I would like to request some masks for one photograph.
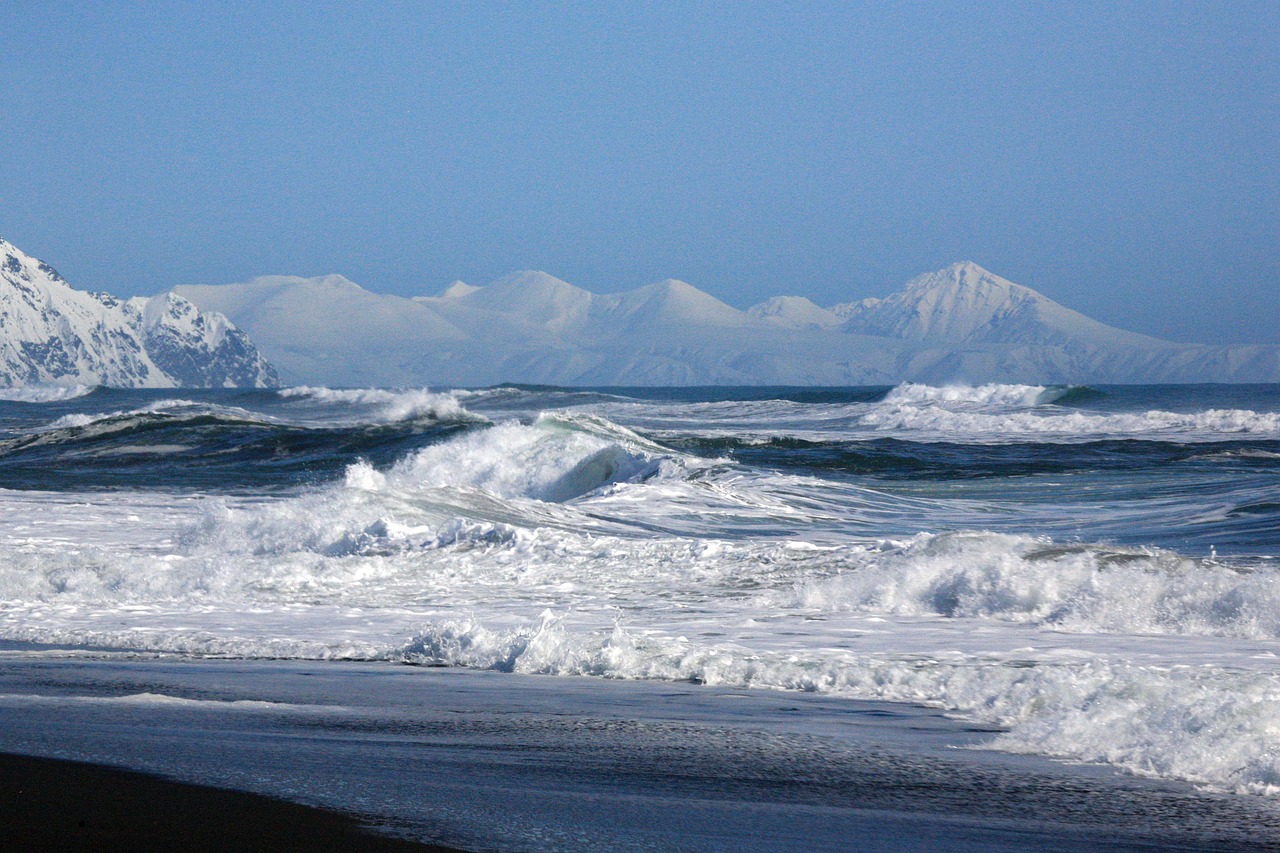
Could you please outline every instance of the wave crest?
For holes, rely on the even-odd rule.
[[[457,395],[451,392],[432,392],[425,388],[400,390],[376,389],[332,389],[320,386],[299,386],[278,390],[279,396],[284,399],[304,399],[339,409],[365,408],[374,410],[369,415],[378,422],[387,423],[422,420],[457,422],[487,422],[486,418],[469,411],[462,406]]]
[[[252,513],[215,514],[189,537],[192,542],[205,541],[235,552],[277,553],[312,551],[330,555],[387,553],[410,548],[436,547],[476,533],[449,530],[457,523],[514,525],[520,527],[570,523],[558,507],[612,487],[657,478],[683,479],[687,474],[680,457],[600,418],[548,416],[530,425],[506,423],[471,432],[415,451],[383,471],[361,461],[348,467],[343,481]]]
[[[1002,384],[932,386],[913,383],[905,383],[895,387],[886,394],[883,402],[891,404],[953,403],[966,403],[986,406],[1030,407],[1050,402],[1068,389],[1065,385],[1052,388],[1036,385]]]
[[[99,386],[77,384],[65,386],[36,386],[5,388],[0,388],[0,400],[15,402],[39,403],[60,402],[78,398],[92,393],[97,390]]]
[[[939,615],[951,618],[986,618],[1038,624],[1081,633],[1111,632],[1225,636],[1255,639],[1280,637],[1280,575],[1271,570],[1246,571],[1157,549],[1129,549],[1055,543],[1045,538],[980,532],[919,535],[902,543],[885,543],[878,549],[849,549],[836,562],[837,576],[807,581],[777,603],[823,611],[855,611],[909,616]]]

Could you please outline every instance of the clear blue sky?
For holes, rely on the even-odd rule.
[[[0,29],[0,235],[58,267],[76,286],[130,295],[187,283],[224,283],[263,274],[344,274],[374,291],[434,293],[455,277],[479,284],[518,268],[539,268],[601,293],[679,277],[741,307],[787,292],[826,304],[890,292],[918,273],[966,258],[1107,322],[1180,340],[1280,342],[1280,3],[556,3],[57,3],[8,0]]]

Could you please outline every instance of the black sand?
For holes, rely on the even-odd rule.
[[[247,793],[185,784],[103,766],[4,754],[0,754],[0,849],[15,851],[247,851],[351,851],[357,853],[447,853],[450,849],[378,835],[367,830],[352,816]]]

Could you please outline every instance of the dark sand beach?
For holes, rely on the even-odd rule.
[[[113,767],[0,753],[0,847],[9,850],[72,851],[110,851],[169,850],[202,851],[263,850],[294,851],[345,851],[360,853],[451,853],[449,848],[376,834],[350,815],[243,792],[181,783]]]
[[[364,663],[59,658],[56,654],[8,655],[0,680],[0,737],[5,849],[90,850],[394,850],[985,851],[1280,850],[1280,815],[1271,799],[1208,793],[1184,784],[1135,779],[1112,770],[969,749],[991,735],[925,708],[701,686],[537,677]],[[16,757],[15,753],[74,759],[84,764]],[[368,826],[423,844],[370,834]]]

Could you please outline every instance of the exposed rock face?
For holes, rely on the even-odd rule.
[[[0,386],[79,383],[127,387],[212,387],[235,386],[273,387],[279,384],[275,370],[257,350],[247,336],[219,313],[202,313],[190,302],[174,294],[120,300],[108,294],[74,290],[51,266],[27,255],[0,238]]]

